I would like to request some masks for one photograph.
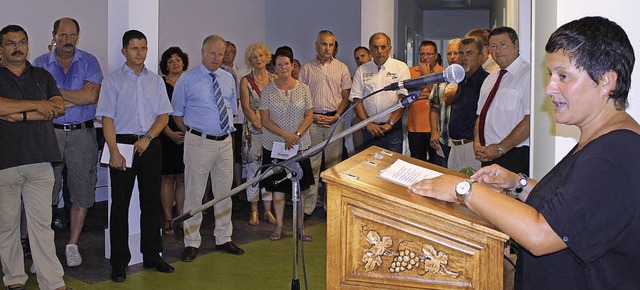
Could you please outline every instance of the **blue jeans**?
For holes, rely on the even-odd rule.
[[[399,119],[393,126],[391,130],[387,132],[382,136],[378,137],[373,136],[366,128],[362,130],[363,134],[363,150],[371,146],[377,146],[389,150],[397,152],[402,154],[403,148],[403,140],[402,119]]]

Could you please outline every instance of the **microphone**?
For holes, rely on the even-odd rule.
[[[454,83],[458,83],[462,81],[465,76],[465,72],[463,67],[457,64],[454,64],[447,67],[444,71],[435,73],[428,74],[420,77],[398,82],[389,85],[384,88],[385,91],[389,91],[401,89],[414,90],[418,89],[422,89],[429,85],[445,82]]]

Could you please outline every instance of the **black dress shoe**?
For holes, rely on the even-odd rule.
[[[143,267],[146,268],[156,268],[157,272],[168,273],[173,273],[175,269],[175,268],[158,256],[155,262],[143,262]]]
[[[114,282],[124,282],[126,279],[126,267],[124,266],[114,266],[116,267],[112,267],[111,278]]]
[[[244,250],[240,248],[232,242],[230,241],[220,245],[216,245],[216,249],[218,250],[222,250],[228,253],[236,255],[242,255],[244,254]]]
[[[181,257],[182,261],[186,262],[190,262],[194,260],[198,251],[198,249],[199,248],[187,246],[189,247],[185,247]]]

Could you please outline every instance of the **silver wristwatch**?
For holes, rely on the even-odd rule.
[[[477,181],[473,179],[469,179],[458,183],[458,184],[455,188],[456,196],[459,204],[467,206],[466,205],[466,198],[470,195],[472,188],[472,184],[476,182]]]

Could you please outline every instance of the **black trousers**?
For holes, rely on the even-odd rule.
[[[128,213],[134,184],[137,176],[139,193],[141,238],[140,247],[144,261],[154,262],[162,251],[162,238],[160,232],[162,216],[162,210],[160,198],[160,186],[162,166],[162,152],[160,140],[156,138],[152,140],[145,152],[140,156],[136,153],[131,168],[127,168],[125,171],[110,169],[112,203],[110,213],[110,231],[111,253],[110,262],[112,267],[127,266],[131,259],[131,253],[128,245],[129,233]],[[118,143],[134,144],[137,140],[134,136],[118,135],[116,139]]]
[[[512,149],[506,153],[501,157],[488,162],[482,162],[482,167],[487,166],[493,164],[497,164],[505,168],[510,171],[517,173],[523,173],[529,177],[529,156],[530,146],[523,146],[521,147],[517,147]]]
[[[432,163],[434,163],[436,152],[430,145],[431,132],[408,132],[408,141],[411,157],[414,158]]]

